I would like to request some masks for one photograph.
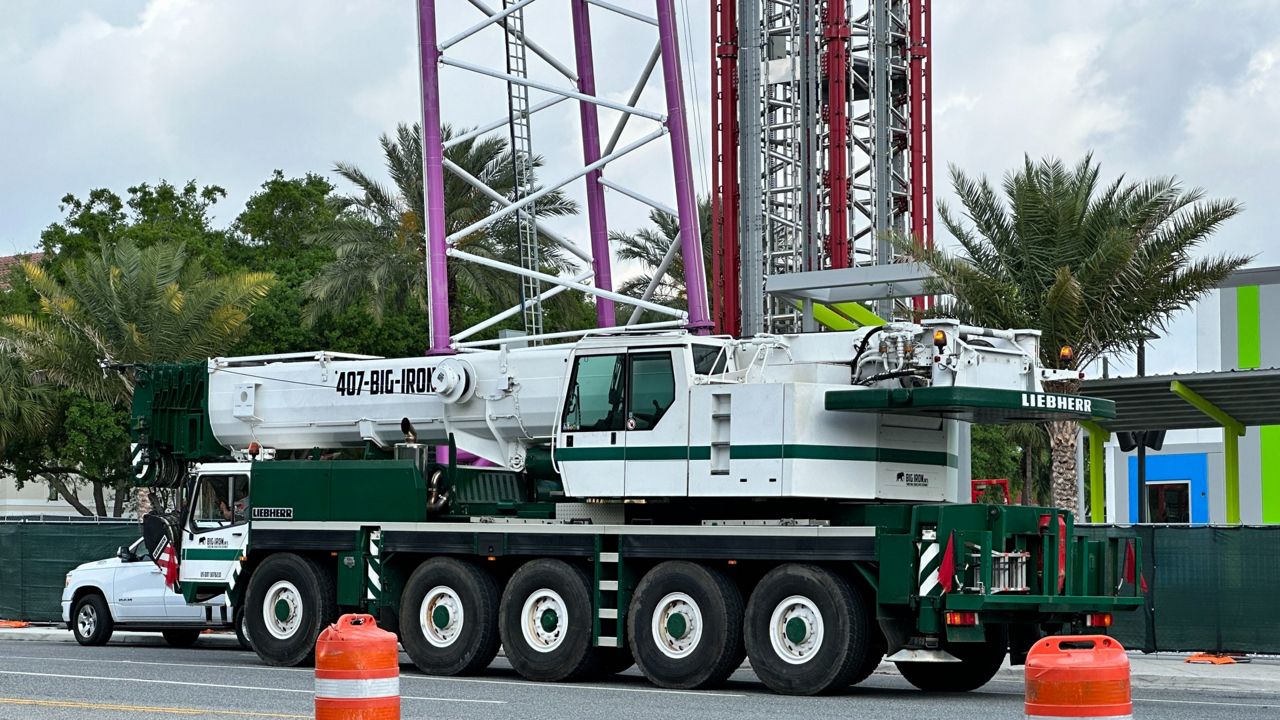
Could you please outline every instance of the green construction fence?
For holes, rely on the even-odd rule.
[[[1115,614],[1111,634],[1128,648],[1150,652],[1280,653],[1280,526],[1180,526],[1144,525],[1124,527],[1141,538],[1143,575],[1147,585],[1145,606],[1137,612]],[[1081,525],[1077,531],[1098,539],[1119,526]]]
[[[51,519],[46,517],[0,517],[0,596],[0,619],[51,622],[61,622],[61,597],[67,572],[79,564],[114,556],[119,546],[129,544],[140,536],[140,523],[135,519],[114,520],[90,518]]]

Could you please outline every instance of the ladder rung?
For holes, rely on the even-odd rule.
[[[598,554],[600,562],[605,563],[615,563],[619,562],[619,553],[615,552],[602,552]]]
[[[618,591],[618,580],[601,580],[599,583],[599,589],[603,591]]]
[[[614,648],[618,647],[618,640],[616,636],[605,637],[607,636],[601,636],[598,640],[597,646],[604,647]]]
[[[715,420],[729,419],[731,416],[731,412],[712,412],[712,419]]]
[[[603,608],[599,610],[599,618],[604,619],[618,619],[618,609]]]

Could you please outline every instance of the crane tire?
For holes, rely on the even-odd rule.
[[[864,657],[864,661],[857,667],[849,681],[850,685],[856,685],[867,679],[877,669],[887,653],[887,642],[875,615],[875,605],[870,602],[865,603],[867,611],[867,621],[870,627],[871,643],[871,649]]]
[[[1002,626],[989,626],[986,642],[945,645],[944,649],[959,659],[961,663],[896,662],[897,669],[909,683],[922,691],[956,693],[973,691],[987,684],[999,670],[1007,653],[1008,645],[1007,630]]]
[[[745,652],[742,642],[743,600],[737,587],[723,572],[697,563],[686,561],[667,561],[656,566],[643,576],[633,595],[627,617],[627,633],[633,655],[646,678],[660,687],[674,689],[702,689],[720,685],[741,665]]]
[[[445,557],[435,557],[420,564],[409,577],[402,594],[399,624],[401,642],[415,665],[426,674],[449,676],[473,674],[484,670],[493,660],[499,648],[498,617],[499,586],[489,572],[473,563]]]
[[[246,601],[246,624],[256,653],[268,665],[286,667],[312,662],[316,639],[323,630],[337,618],[336,591],[333,576],[314,561],[292,553],[278,553],[270,556],[255,569],[250,577]]]
[[[555,682],[575,680],[588,675],[597,664],[599,649],[593,646],[593,606],[590,582],[586,573],[580,568],[560,560],[536,559],[523,564],[510,578],[503,593],[498,613],[501,641],[508,661],[519,674],[530,680]]]
[[[869,663],[868,656],[874,654],[868,600],[842,577],[825,568],[804,564],[784,564],[767,573],[756,586],[747,605],[744,637],[752,668],[764,684],[777,693],[792,695],[815,695],[842,690],[850,685],[857,671]]]

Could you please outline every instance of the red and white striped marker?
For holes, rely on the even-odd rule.
[[[399,664],[396,635],[377,628],[375,618],[366,614],[347,614],[319,635],[316,648],[315,693],[315,720],[400,720]]]

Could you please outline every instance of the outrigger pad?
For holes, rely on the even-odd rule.
[[[984,424],[1002,424],[1064,420],[1115,419],[1115,401],[1086,396],[970,387],[926,387],[910,389],[888,389],[872,388],[827,391],[824,408],[834,411],[869,412],[938,417]]]

